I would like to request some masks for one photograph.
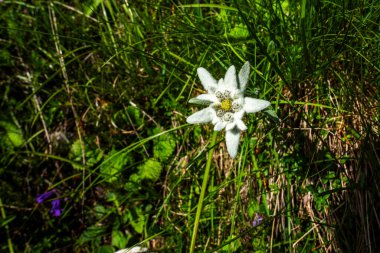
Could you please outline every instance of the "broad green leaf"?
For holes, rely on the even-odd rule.
[[[114,248],[108,245],[103,245],[96,249],[95,253],[113,253],[115,252]]]
[[[95,215],[97,219],[100,219],[106,215],[107,215],[108,211],[107,210],[103,205],[97,205],[94,207],[95,213]]]
[[[145,224],[145,216],[144,216],[140,207],[135,207],[134,209],[129,212],[129,220],[130,224],[134,229],[137,233],[142,234]]]
[[[111,183],[119,178],[120,173],[121,173],[128,163],[130,163],[131,159],[129,155],[130,154],[116,154],[119,152],[115,150],[112,150],[107,156],[106,161],[109,157],[110,159],[108,162],[104,163],[100,166],[100,170],[101,174],[107,182]]]
[[[70,154],[71,155],[74,157],[82,156],[81,155],[82,150],[80,141],[79,139],[77,140],[71,145]]]
[[[112,233],[112,246],[114,246],[120,248],[125,248],[128,242],[128,240],[127,238],[121,231],[117,230],[113,230]]]
[[[80,236],[77,242],[79,244],[84,244],[84,243],[92,241],[100,237],[105,234],[106,234],[107,227],[102,227],[95,225],[88,227]]]
[[[146,179],[154,181],[156,181],[159,179],[162,169],[160,162],[159,162],[153,158],[145,161],[146,162],[138,167],[139,171],[139,175],[140,179]]]
[[[22,144],[23,146],[24,141],[21,129],[19,128],[15,125],[9,122],[5,121],[0,121],[0,127],[2,127],[5,129],[6,133],[7,136],[15,148],[16,147],[20,147]]]
[[[128,106],[126,111],[132,121],[139,126],[143,124],[144,122],[142,117],[141,116],[141,112],[138,107],[132,106]]]
[[[124,184],[124,189],[129,192],[135,192],[139,190],[141,185],[140,183],[141,179],[139,175],[136,173],[135,173],[130,176],[128,181]]]
[[[249,36],[249,32],[247,28],[244,24],[238,24],[232,29],[231,30],[229,34],[230,37],[238,39],[245,38],[247,38]]]
[[[95,148],[91,149],[85,144],[84,150],[85,148],[86,165],[90,167],[94,165],[99,162],[102,158],[103,155],[99,149],[95,149]],[[82,150],[81,143],[79,139],[77,139],[71,146],[69,156],[69,158],[76,162],[81,163],[82,161]],[[77,166],[73,164],[74,169],[82,170],[81,169],[83,168],[81,166]]]
[[[153,153],[155,158],[161,161],[166,161],[174,151],[176,146],[176,144],[174,138],[171,134],[164,134],[166,135],[162,135],[156,139],[154,141]]]
[[[259,210],[259,206],[256,200],[252,199],[249,204],[248,207],[248,215],[251,219]]]

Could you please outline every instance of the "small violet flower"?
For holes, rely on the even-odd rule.
[[[264,216],[260,214],[256,214],[256,216],[254,220],[252,222],[252,226],[255,227],[263,223],[264,219]]]
[[[61,207],[60,206],[60,199],[56,199],[52,201],[52,208],[50,212],[54,217],[57,217],[61,215],[62,211]]]
[[[55,191],[53,190],[51,191],[49,191],[42,194],[38,194],[37,197],[36,201],[38,201],[36,202],[40,204],[43,203],[46,199],[50,198],[54,193],[55,195]]]
[[[204,123],[213,122],[215,131],[227,130],[225,135],[227,150],[230,156],[234,158],[237,154],[240,136],[240,132],[245,131],[247,127],[242,120],[245,113],[254,113],[262,110],[270,106],[270,102],[265,100],[244,97],[244,92],[249,79],[250,69],[249,62],[246,62],[241,69],[237,77],[235,66],[230,66],[227,71],[224,78],[217,82],[207,70],[203,68],[198,68],[197,72],[203,86],[208,92],[208,94],[202,94],[188,101],[191,103],[207,105],[208,107],[191,115],[187,118],[187,122],[191,124]]]
[[[62,208],[60,206],[60,199],[55,199],[50,203],[52,203],[52,207],[50,211],[51,214],[56,217],[60,216],[62,212]],[[36,199],[37,203],[41,204],[42,203],[46,200],[50,198],[53,194],[57,195],[57,193],[55,190],[51,190],[42,194],[38,194]]]

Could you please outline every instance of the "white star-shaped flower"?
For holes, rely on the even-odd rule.
[[[265,100],[244,97],[244,92],[249,79],[250,69],[249,62],[246,62],[241,69],[237,77],[234,65],[229,67],[224,77],[217,82],[207,70],[203,68],[198,68],[197,72],[203,86],[208,92],[208,94],[202,94],[189,100],[190,103],[208,105],[208,107],[191,115],[187,118],[187,122],[191,124],[204,123],[213,122],[215,131],[226,130],[226,144],[228,152],[233,159],[236,156],[239,144],[240,132],[244,131],[248,128],[242,120],[245,113],[254,113],[262,110],[270,106],[270,102]]]

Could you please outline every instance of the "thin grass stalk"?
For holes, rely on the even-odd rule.
[[[5,228],[7,237],[7,241],[9,250],[10,253],[14,253],[12,240],[9,232],[9,227],[7,223],[5,226]],[[6,220],[6,216],[2,201],[1,197],[0,199],[0,208],[1,216],[4,221]]]
[[[238,210],[238,206],[241,201],[240,195],[241,189],[243,185],[243,174],[244,172],[242,171],[245,166],[245,160],[246,162],[245,156],[242,156],[242,158],[239,163],[237,169],[238,169],[237,174],[235,181],[236,188],[235,203],[233,207],[233,211],[231,217],[231,222],[230,220],[231,225],[230,234],[229,240],[230,240],[234,237],[235,229],[235,218],[239,215],[237,214]],[[233,252],[234,248],[235,247],[231,246],[233,244],[229,244],[228,252]],[[246,149],[246,145],[244,145],[241,151],[243,155],[244,154],[248,151],[243,150]]]
[[[289,252],[291,253],[293,252],[292,235],[291,224],[292,226],[291,220],[292,216],[291,215],[291,194],[290,196],[291,188],[291,177],[288,172],[288,169],[286,173],[285,171],[286,185],[286,192],[287,190],[286,199],[286,209],[287,225],[288,243]]]
[[[85,167],[86,161],[85,146],[80,125],[80,118],[75,107],[74,108],[73,95],[69,83],[69,79],[67,71],[65,62],[62,51],[62,47],[58,33],[58,28],[57,21],[54,9],[54,3],[50,3],[50,5],[48,9],[49,13],[49,17],[53,39],[55,47],[62,73],[62,76],[64,80],[64,86],[66,90],[68,97],[71,109],[74,116],[75,123],[79,140],[80,141],[82,157],[82,162],[83,166],[82,171],[82,176],[84,180],[85,177]],[[82,197],[83,197],[85,192],[85,183],[83,180]],[[84,200],[86,199],[82,198],[82,208],[84,205]],[[83,208],[82,211],[83,214]]]
[[[213,153],[216,140],[217,133],[215,130],[212,135],[212,137],[210,147],[211,147],[208,153],[208,157],[206,165],[206,167],[202,184],[201,192],[200,197],[198,202],[196,216],[194,224],[192,236],[191,240],[190,253],[194,253],[195,245],[197,234],[200,218],[201,213],[203,205],[203,202],[208,181],[211,164],[212,158]]]

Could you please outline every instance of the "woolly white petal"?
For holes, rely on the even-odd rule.
[[[244,100],[244,110],[248,113],[254,113],[262,110],[270,106],[270,102],[265,100],[251,98],[249,97],[245,97]]]
[[[136,246],[135,247],[127,249],[122,249],[115,252],[116,253],[137,253],[148,252],[148,248],[144,247]]]
[[[245,89],[249,79],[250,69],[249,62],[247,61],[242,67],[240,71],[239,72],[238,76],[239,82],[239,87],[241,92],[244,92]]]
[[[231,96],[234,100],[235,102],[235,100],[239,101],[244,99],[244,93],[239,90],[240,89],[234,89],[236,90],[232,90]],[[241,105],[243,102],[242,100]]]
[[[220,101],[216,98],[216,96],[212,94],[202,94],[198,96],[189,100],[189,103],[193,103],[197,104],[208,105],[212,103]]]
[[[199,78],[200,79],[202,84],[206,90],[212,93],[214,92],[217,87],[217,82],[213,77],[206,69],[202,68],[198,68],[197,71]]]
[[[228,123],[226,126],[226,131],[229,131],[233,129],[234,127],[235,129],[236,123],[237,122],[231,122],[233,123]]]
[[[239,129],[239,130],[243,131],[247,130],[247,126],[245,124],[242,120],[236,120],[236,124]]]
[[[235,158],[237,154],[239,143],[240,135],[240,131],[236,128],[233,129],[229,131],[226,131],[226,138],[225,136],[226,142],[227,150],[231,157],[231,158]]]
[[[216,122],[214,129],[214,131],[220,131],[226,127],[226,123],[225,122],[221,122],[221,121],[217,123]]]
[[[241,120],[243,118],[245,111],[243,110],[241,110],[235,113],[234,114],[234,119],[237,120]]]
[[[224,81],[223,78],[219,79],[217,86],[218,85],[220,87],[224,87]]]
[[[233,65],[229,67],[227,71],[224,79],[224,83],[226,87],[227,88],[231,90],[237,89],[236,71],[235,67]]]
[[[214,110],[209,107],[207,108],[206,108],[193,114],[187,118],[187,123],[191,124],[206,123],[211,122],[214,117]]]

